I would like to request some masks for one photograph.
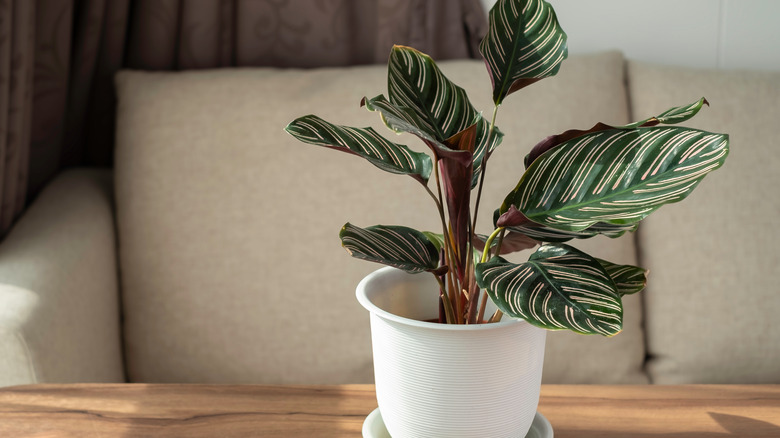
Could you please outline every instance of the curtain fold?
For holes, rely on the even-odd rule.
[[[0,230],[6,230],[23,208],[27,183],[30,135],[30,116],[32,112],[33,57],[34,53],[35,3],[22,0],[0,2],[0,196]]]
[[[28,201],[62,168],[81,165],[112,166],[115,99],[112,78],[120,68],[151,70],[179,70],[245,66],[265,66],[299,68],[385,63],[392,44],[410,45],[438,59],[477,57],[477,45],[487,29],[487,22],[480,0],[9,0],[0,2],[0,107],[0,195],[0,233],[4,233]]]

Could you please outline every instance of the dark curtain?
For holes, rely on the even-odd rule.
[[[115,95],[113,89],[113,73],[122,68],[153,70],[203,69],[236,66],[268,66],[304,68],[384,63],[393,44],[410,45],[438,59],[477,57],[478,42],[487,30],[487,21],[479,0],[0,0],[0,177],[0,235],[5,233],[30,199],[62,168],[74,166],[112,166]]]
[[[31,122],[31,116],[33,104],[33,91],[35,12],[35,2],[26,0],[6,0],[0,2],[0,234],[4,233],[23,209],[28,186]]]

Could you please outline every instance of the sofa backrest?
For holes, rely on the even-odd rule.
[[[436,231],[438,220],[430,199],[418,183],[407,177],[387,174],[352,156],[299,143],[282,131],[293,118],[312,113],[339,124],[373,127],[390,135],[377,116],[359,107],[360,98],[386,92],[386,71],[383,65],[351,68],[307,70],[246,69],[172,73],[121,72],[117,78],[119,104],[116,161],[116,195],[125,322],[124,330],[129,379],[147,382],[318,383],[370,382],[373,376],[367,313],[354,300],[354,287],[364,275],[380,266],[349,258],[339,246],[338,231],[347,220],[357,225],[398,224]],[[481,218],[482,232],[489,232],[491,213],[521,176],[524,154],[541,138],[573,127],[586,128],[596,121],[629,122],[623,59],[617,52],[567,60],[558,77],[544,80],[507,99],[496,122],[507,136],[489,164]],[[642,367],[645,354],[640,296],[627,299],[625,331],[613,339],[552,332],[549,338],[544,381],[646,383]],[[482,61],[453,61],[441,63],[444,73],[467,90],[476,107],[491,112],[490,85]],[[636,263],[633,238],[582,241],[583,246],[604,258],[621,263]],[[393,139],[419,150],[426,149],[411,136]]]
[[[780,142],[774,130],[780,117],[780,72],[771,73],[712,71],[657,66],[633,62],[627,65],[633,114],[653,114],[673,102],[691,102],[704,95],[712,105],[685,124],[691,127],[730,134],[730,154],[723,168],[706,178],[685,202],[666,206],[643,222],[639,230],[640,261],[651,270],[649,285],[644,296],[649,359],[647,369],[654,383],[780,383],[780,287],[774,277],[780,262],[780,172]]]

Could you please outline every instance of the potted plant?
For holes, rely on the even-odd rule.
[[[465,91],[445,77],[430,57],[410,47],[393,46],[388,63],[388,93],[360,102],[366,109],[378,112],[388,129],[417,136],[430,150],[430,155],[388,140],[372,129],[337,125],[310,114],[292,121],[285,129],[301,141],[361,156],[384,171],[411,176],[430,196],[441,223],[440,232],[424,232],[400,225],[377,225],[364,228],[347,223],[340,232],[341,241],[351,256],[391,266],[369,275],[358,287],[358,300],[370,310],[378,403],[390,435],[401,436],[522,436],[531,428],[538,399],[546,329],[612,336],[622,331],[622,296],[643,290],[647,272],[641,268],[600,260],[564,243],[602,234],[614,238],[635,230],[639,222],[663,205],[685,199],[708,173],[722,166],[728,154],[728,136],[673,125],[690,119],[708,102],[704,99],[671,109],[659,115],[618,127],[599,122],[587,130],[571,130],[540,140],[517,168],[519,181],[493,213],[494,230],[486,236],[476,233],[484,175],[490,158],[504,137],[494,121],[501,104],[509,95],[558,72],[561,63],[567,56],[566,35],[558,24],[553,7],[543,0],[499,0],[489,13],[489,31],[479,46],[492,84],[494,108],[489,120],[471,105]],[[537,247],[526,263],[508,262],[502,254]],[[424,277],[409,274],[430,273]]]

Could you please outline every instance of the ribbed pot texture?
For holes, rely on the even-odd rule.
[[[451,438],[464,437],[517,438],[524,437],[532,423],[539,399],[546,332],[523,321],[505,318],[501,323],[472,325],[452,325],[423,322],[438,317],[438,284],[430,274],[409,274],[393,268],[382,268],[365,277],[357,287],[357,299],[370,313],[377,400],[382,417],[389,433],[395,438]]]

